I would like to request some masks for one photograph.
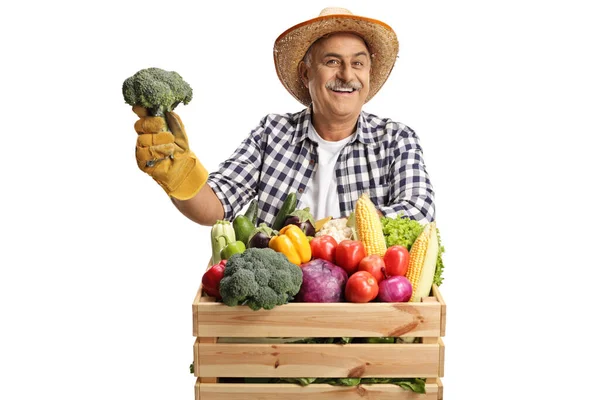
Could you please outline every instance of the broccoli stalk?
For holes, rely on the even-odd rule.
[[[229,306],[248,305],[252,310],[267,309],[272,309],[277,305],[281,305],[290,301],[299,291],[302,283],[303,275],[300,267],[290,262],[285,255],[268,248],[249,248],[243,252],[232,255],[227,261],[223,277],[220,282],[220,293],[224,304]]]
[[[148,109],[149,114],[155,116],[164,116],[165,112],[171,112],[180,102],[186,105],[192,100],[192,89],[188,83],[186,83],[178,73],[173,71],[167,71],[157,68],[147,68],[139,71],[124,81],[122,89],[125,102],[131,106],[138,105]]]

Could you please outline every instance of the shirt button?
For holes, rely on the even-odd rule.
[[[299,193],[303,193],[304,191],[304,189],[303,188],[299,188],[298,191]]]
[[[315,160],[313,159],[311,159],[309,163],[311,164],[309,165],[314,165],[315,164]]]

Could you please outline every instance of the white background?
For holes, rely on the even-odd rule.
[[[591,324],[598,321],[598,155],[600,72],[598,12],[585,1],[362,1],[240,2],[127,1],[94,3],[59,0],[11,2],[3,6],[0,28],[2,139],[0,275],[0,399],[192,399],[195,380],[187,369],[193,358],[191,305],[209,256],[209,228],[196,225],[177,212],[161,189],[137,168],[134,158],[135,116],[120,94],[122,81],[140,69],[152,66],[178,71],[194,88],[194,100],[177,110],[186,125],[192,148],[208,169],[213,170],[267,113],[297,112],[302,108],[279,83],[272,62],[272,45],[277,36],[292,25],[317,15],[327,5],[345,6],[355,13],[383,20],[394,28],[400,40],[400,56],[389,81],[364,110],[403,122],[419,133],[429,173],[436,189],[438,223],[446,249],[443,293],[448,306],[444,387],[445,399],[588,398],[597,379],[598,338]]]

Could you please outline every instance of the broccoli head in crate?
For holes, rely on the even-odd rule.
[[[288,302],[299,292],[302,283],[303,275],[300,267],[290,262],[285,255],[268,248],[250,248],[241,253],[235,254],[229,258],[226,264],[223,277],[220,283],[220,292],[224,304],[229,306],[246,305],[253,310],[270,309]]]

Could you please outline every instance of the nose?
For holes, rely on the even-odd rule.
[[[353,73],[352,70],[351,65],[348,63],[343,63],[338,70],[337,74],[339,78],[340,79],[345,82],[349,82],[352,78]]]

